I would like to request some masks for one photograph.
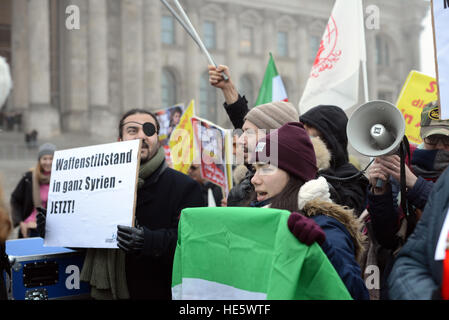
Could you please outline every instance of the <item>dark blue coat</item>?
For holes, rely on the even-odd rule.
[[[334,267],[353,298],[357,300],[369,300],[369,293],[362,278],[362,273],[360,267],[355,258],[355,250],[353,241],[351,236],[343,224],[338,221],[334,218],[324,215],[319,215],[311,217],[323,230],[326,236],[326,240],[321,247]]]

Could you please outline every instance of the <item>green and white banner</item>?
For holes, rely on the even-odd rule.
[[[345,300],[351,297],[344,284],[318,244],[307,246],[299,242],[288,230],[287,222],[290,212],[276,209],[227,207],[189,208],[182,211],[178,229],[178,241],[174,259],[172,286],[173,299],[206,299],[231,300],[290,299]]]

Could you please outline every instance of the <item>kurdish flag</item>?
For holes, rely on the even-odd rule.
[[[276,209],[229,207],[206,208],[189,208],[182,211],[178,228],[178,240],[174,260],[172,282],[172,299],[264,300],[285,299],[350,300],[351,296],[335,270],[318,244],[307,246],[299,242],[288,230],[287,222],[290,212]]]
[[[264,77],[255,106],[261,105],[266,103],[280,101],[288,101],[287,94],[282,80],[279,74],[275,65],[274,60],[270,52],[270,57],[265,73]]]

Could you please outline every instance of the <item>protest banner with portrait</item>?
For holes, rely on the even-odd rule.
[[[169,141],[171,134],[180,121],[185,109],[183,103],[160,110],[156,111],[155,114],[160,125],[159,135],[159,139],[163,148],[164,148],[166,161],[171,168],[172,166],[170,152]]]
[[[197,157],[195,157],[194,161],[201,165],[201,174],[203,178],[222,187],[222,188],[226,197],[230,189],[229,176],[230,175],[228,153],[229,149],[228,145],[230,141],[229,132],[213,123],[204,119],[197,117],[192,117],[192,122],[194,141],[194,147]]]
[[[135,209],[136,189],[140,159],[140,147],[141,139],[79,148],[56,151],[53,159],[48,199],[45,237],[44,246],[97,248],[117,248],[117,225],[133,226]]]
[[[175,128],[170,136],[169,143],[171,162],[174,169],[183,173],[187,174],[189,168],[192,162],[194,149],[193,148],[193,132],[191,120],[195,113],[195,103],[192,99],[187,108],[181,118],[178,125]]]

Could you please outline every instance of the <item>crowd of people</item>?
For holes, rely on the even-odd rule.
[[[178,234],[178,224],[181,211],[185,208],[211,206],[275,208],[290,211],[287,227],[297,240],[308,246],[318,243],[354,300],[395,299],[441,299],[442,281],[442,260],[435,260],[435,251],[441,239],[440,235],[449,207],[446,167],[449,163],[449,120],[437,120],[429,115],[439,107],[434,101],[422,110],[421,129],[422,145],[410,145],[409,155],[405,158],[396,154],[377,157],[365,175],[353,164],[347,151],[348,139],[346,132],[348,118],[341,108],[331,105],[319,105],[300,115],[291,102],[277,101],[250,108],[244,95],[240,94],[233,83],[229,68],[225,66],[209,66],[210,84],[223,92],[224,107],[234,128],[243,131],[236,141],[236,149],[243,153],[244,164],[235,168],[234,185],[226,198],[220,188],[204,179],[197,164],[192,164],[187,175],[174,170],[167,165],[163,148],[158,137],[160,127],[156,116],[147,110],[133,109],[123,115],[118,126],[118,141],[138,139],[142,140],[134,227],[117,225],[117,243],[120,250],[102,249],[87,249],[80,279],[90,283],[92,299],[171,299],[171,287],[173,260]],[[11,221],[0,192],[0,241],[2,268],[7,269],[4,243],[11,228],[20,226],[20,237],[45,236],[46,207],[53,155],[57,147],[50,143],[44,143],[39,149],[36,167],[26,172],[11,195]],[[377,286],[366,285],[366,269],[374,264],[379,270]],[[277,152],[276,162],[266,161],[267,150],[275,143]],[[2,278],[0,298],[5,298],[5,290]],[[377,186],[378,178],[384,182]]]

